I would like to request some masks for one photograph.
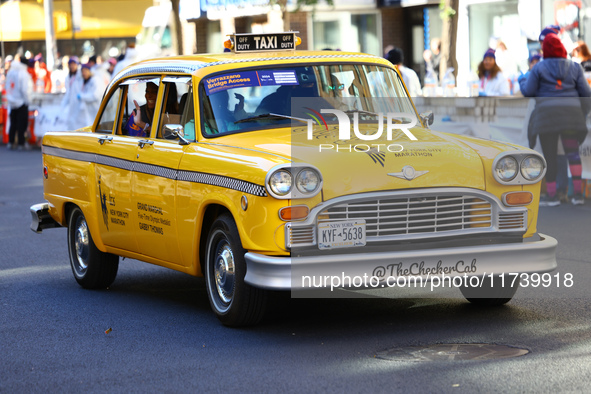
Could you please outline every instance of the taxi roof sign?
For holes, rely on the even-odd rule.
[[[225,44],[226,47],[231,47],[235,53],[274,51],[291,51],[295,50],[297,45],[301,42],[300,38],[295,35],[299,32],[291,31],[290,32],[276,33],[256,33],[234,34],[230,35],[231,43]]]

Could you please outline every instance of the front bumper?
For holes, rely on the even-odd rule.
[[[556,258],[557,239],[539,233],[540,240],[530,242],[456,247],[421,250],[372,253],[360,253],[299,257],[276,257],[247,252],[245,256],[247,267],[245,282],[255,287],[276,290],[302,289],[302,276],[315,276],[319,277],[347,275],[351,277],[376,276],[382,281],[391,276],[419,276],[425,279],[439,275],[455,276],[472,275],[484,275],[506,273],[539,273],[552,271],[557,267]]]

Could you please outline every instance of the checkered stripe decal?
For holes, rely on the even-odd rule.
[[[156,176],[162,177],[174,180],[177,179],[177,170],[165,167],[136,162],[133,166],[133,171]]]
[[[99,164],[116,168],[126,169],[124,170],[132,171],[133,167],[133,162],[121,159],[110,157],[111,156],[96,155],[96,164]]]
[[[237,179],[228,177],[204,173],[188,171],[181,171],[178,172],[178,180],[211,185],[239,191],[257,196],[264,197],[268,196],[263,186]]]
[[[89,162],[126,170],[162,177],[169,179],[210,185],[239,191],[245,193],[261,197],[267,197],[266,190],[264,186],[259,185],[238,179],[229,177],[199,172],[172,169],[167,167],[135,162],[102,155],[73,151],[55,147],[43,146],[42,148],[43,154],[75,160]]]

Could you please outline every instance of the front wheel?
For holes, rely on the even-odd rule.
[[[68,248],[71,267],[75,278],[79,285],[87,289],[104,289],[111,285],[115,279],[117,274],[119,260],[118,256],[100,251],[94,243],[84,216],[80,208],[76,207],[70,213],[68,220]]]
[[[473,281],[474,286],[466,285],[460,287],[463,296],[471,303],[481,306],[498,306],[508,303],[513,297],[519,287],[519,281],[509,281],[505,278],[504,282],[499,276],[487,277],[479,277],[479,282]]]
[[[205,278],[208,297],[212,308],[221,322],[228,326],[246,326],[258,323],[264,315],[267,303],[267,291],[253,287],[245,283],[246,265],[244,257],[245,252],[242,246],[236,224],[230,215],[224,214],[217,218],[211,228],[207,240],[205,258]]]

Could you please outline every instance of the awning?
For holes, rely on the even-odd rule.
[[[44,8],[42,4],[26,2],[11,1],[0,5],[0,38],[4,41],[14,41],[41,40],[45,39]]]
[[[153,0],[91,0],[82,2],[82,19],[81,30],[75,33],[75,39],[88,39],[108,37],[135,37],[141,30],[145,10],[153,4]],[[0,39],[7,41],[20,41],[45,40],[44,5],[35,0],[31,1],[22,0],[3,3],[0,7]],[[71,16],[70,0],[54,0],[54,25],[57,39],[72,39]]]

